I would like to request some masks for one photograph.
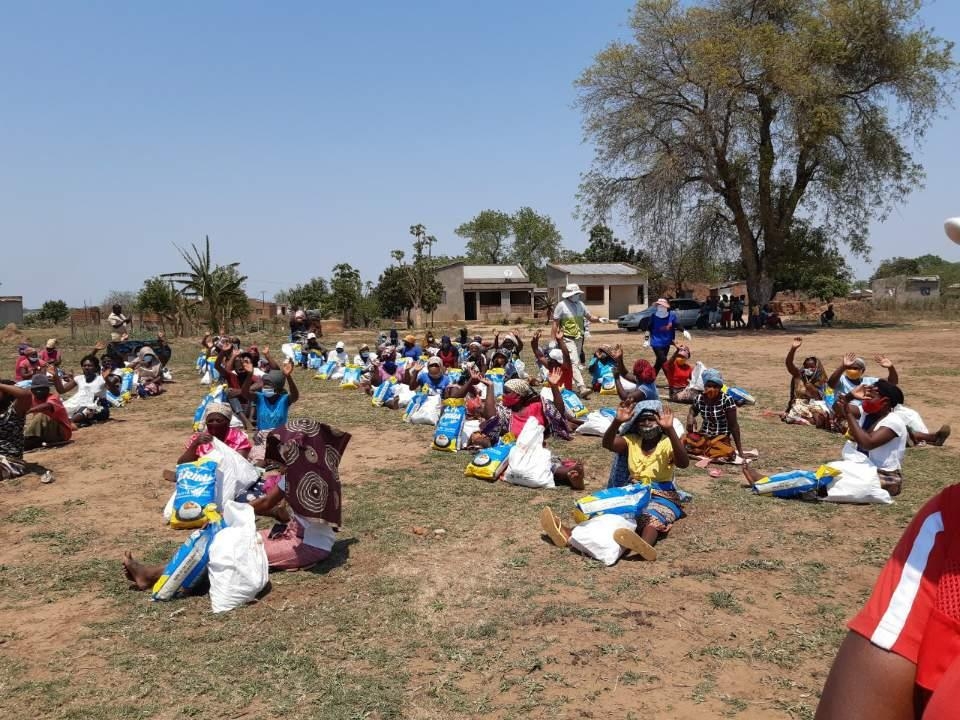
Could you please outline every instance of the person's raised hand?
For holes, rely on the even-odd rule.
[[[563,371],[562,367],[555,367],[549,371],[548,376],[548,382],[555,386],[559,387],[563,375]]]
[[[536,329],[532,336],[532,343],[534,343],[538,344],[540,338],[542,334],[542,329],[538,328],[539,329]]]
[[[260,354],[265,357],[269,358],[270,354],[270,347],[269,345],[265,345],[262,349]]]
[[[290,358],[286,358],[282,365],[282,369],[283,373],[286,377],[290,377],[293,373],[294,369],[294,363]]]
[[[886,369],[893,367],[893,362],[886,356],[882,354],[878,354],[875,358],[876,362],[882,367]]]
[[[628,421],[632,418],[636,402],[631,400],[625,400],[618,406],[615,419],[622,424]]]
[[[791,347],[794,349],[799,349],[801,346],[803,341],[802,337],[798,336],[792,340]]]
[[[855,387],[851,390],[851,395],[858,400],[863,401],[867,396],[867,385],[860,384]]]
[[[658,423],[662,429],[667,430],[673,427],[674,414],[672,408],[668,406],[664,406],[660,413]]]
[[[475,383],[482,382],[483,377],[477,368],[475,366],[469,368],[469,373],[471,380]]]
[[[103,340],[98,340],[94,346],[94,350],[99,352],[105,350],[106,346],[106,345]]]
[[[248,357],[244,357],[242,360],[242,367],[245,372],[249,373],[253,373],[253,366],[252,359]]]
[[[857,357],[855,353],[846,353],[842,359],[842,363],[844,368],[849,369],[855,366],[856,361]]]
[[[618,344],[613,347],[613,348],[610,354],[613,359],[618,361],[623,358],[623,350],[622,345]]]
[[[564,335],[561,329],[558,328],[556,332],[555,334],[554,332],[554,339],[559,343],[557,344],[565,342],[564,341]]]

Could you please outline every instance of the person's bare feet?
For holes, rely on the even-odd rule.
[[[162,473],[162,478],[166,481],[175,483],[177,478],[176,477],[176,470],[166,469]]]
[[[124,556],[123,565],[126,577],[131,583],[131,589],[146,590],[150,589],[153,584],[147,575],[145,565],[134,559],[130,551],[125,551]]]
[[[762,474],[754,469],[749,462],[744,462],[742,466],[742,472],[745,480],[741,481],[741,487],[752,487],[763,478]]]

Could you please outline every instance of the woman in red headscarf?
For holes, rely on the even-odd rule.
[[[624,364],[622,348],[618,346],[612,350],[612,356],[616,363],[613,371],[617,390],[621,401],[639,402],[645,400],[659,400],[659,393],[655,383],[657,373],[653,366],[646,360],[641,358],[634,362],[631,373]],[[623,380],[627,381],[633,387],[624,387]]]

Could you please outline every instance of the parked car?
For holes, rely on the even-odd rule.
[[[676,313],[680,324],[684,328],[692,328],[696,326],[697,319],[701,310],[701,303],[691,299],[675,299],[670,301],[672,311]],[[648,330],[650,319],[654,314],[656,306],[652,305],[642,311],[627,314],[620,317],[617,322],[618,328],[629,331]]]

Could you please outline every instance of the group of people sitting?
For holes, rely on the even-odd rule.
[[[0,480],[21,476],[25,471],[24,452],[46,447],[54,447],[71,441],[76,430],[108,419],[112,409],[123,407],[132,396],[150,397],[162,393],[164,382],[170,377],[165,367],[165,362],[151,346],[141,342],[137,343],[135,354],[125,347],[129,336],[117,334],[117,342],[108,345],[99,341],[80,361],[80,373],[64,371],[64,360],[57,338],[49,339],[41,351],[25,343],[19,347],[12,380],[0,379]],[[161,332],[154,345],[167,351],[165,357],[169,357],[169,347]]]

